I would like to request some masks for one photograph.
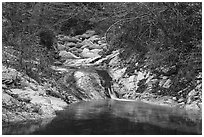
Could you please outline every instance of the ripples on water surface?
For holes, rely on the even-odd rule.
[[[81,102],[71,105],[65,110],[58,113],[56,118],[44,120],[39,122],[30,122],[6,126],[3,126],[3,134],[54,134],[52,135],[61,134],[65,135],[68,134],[96,134],[113,134],[120,135],[125,134],[130,135],[137,134],[141,135],[144,134],[148,135],[155,134],[169,134],[173,135],[180,134],[201,134],[202,127],[201,120],[196,122],[192,122],[189,118],[185,111],[179,109],[147,104],[139,101],[135,102],[131,102],[111,100],[99,100],[95,101],[85,102]]]

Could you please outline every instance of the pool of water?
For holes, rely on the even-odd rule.
[[[196,134],[202,134],[202,125],[201,120],[196,121],[192,121],[185,111],[178,108],[173,108],[149,104],[138,101],[134,102],[125,101],[109,100],[96,100],[88,102],[81,102],[70,105],[69,107],[62,111],[58,112],[55,118],[40,121],[21,123],[16,123],[12,125],[3,125],[3,134],[25,134],[48,135],[159,135]]]

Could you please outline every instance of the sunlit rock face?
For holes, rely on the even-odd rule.
[[[136,63],[134,67],[140,68],[129,74],[127,74],[128,70],[129,69],[127,65],[124,65],[124,60],[121,59],[119,55],[120,51],[119,50],[111,53],[112,57],[110,58],[109,59],[108,66],[108,70],[112,78],[113,82],[112,87],[112,91],[117,93],[118,94],[118,98],[121,99],[139,100],[150,103],[154,103],[164,105],[175,106],[179,106],[184,108],[187,110],[192,110],[191,112],[196,114],[197,113],[201,113],[202,103],[202,83],[200,79],[201,77],[201,73],[197,76],[197,80],[194,81],[198,84],[194,88],[185,87],[178,92],[174,91],[175,81],[176,83],[175,75],[165,75],[161,74],[159,75],[155,72],[152,70],[150,70],[139,67],[138,63]],[[185,93],[189,93],[186,96],[185,98]],[[166,74],[166,70],[162,70],[165,72]],[[171,92],[173,91],[174,93]]]
[[[15,69],[7,68],[3,66],[2,89],[2,124],[6,124],[14,122],[19,122],[31,120],[36,120],[44,118],[48,118],[56,116],[55,112],[61,110],[68,105],[65,101],[58,97],[51,96],[47,94],[47,90],[48,88],[39,84],[33,79],[32,79],[26,75],[24,75]]]
[[[71,94],[73,95],[80,100],[84,100],[99,99],[103,99],[107,98],[108,94],[105,86],[105,82],[103,78],[98,74],[96,70],[90,68],[88,69],[83,68],[76,70],[71,74],[70,73],[65,75],[62,82],[65,88],[67,88],[67,91],[66,89],[65,94]]]

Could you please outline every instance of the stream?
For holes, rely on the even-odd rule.
[[[139,101],[121,101],[109,99],[105,100],[95,100],[87,102],[84,101],[72,104],[64,110],[57,112],[57,116],[53,118],[39,121],[31,121],[23,123],[18,123],[6,125],[2,125],[3,129],[2,132],[5,136],[5,134],[24,134],[47,135],[111,135],[161,135],[198,134],[202,134],[202,122],[193,122],[184,110],[177,108],[172,108],[164,106],[154,105],[149,104]]]

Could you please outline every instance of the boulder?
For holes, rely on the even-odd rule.
[[[75,47],[77,48],[81,48],[83,45],[81,43],[77,43]]]
[[[57,48],[59,51],[67,49],[66,48],[66,46],[58,43],[57,46]]]
[[[112,68],[114,69],[110,69],[110,73],[113,79],[117,81],[118,80],[123,76],[127,68],[121,68],[123,69],[116,68]]]
[[[99,46],[103,49],[107,49],[106,50],[108,49],[108,45],[105,43],[106,44],[102,44]]]
[[[200,109],[198,105],[198,102],[196,101],[191,102],[190,104],[188,104],[185,106],[186,110],[195,111],[193,112],[200,111]]]
[[[98,44],[102,45],[103,44],[107,44],[105,40],[101,40],[101,38],[98,42]]]
[[[91,49],[103,49],[101,48],[103,47],[98,44],[92,44],[88,46],[90,50]]]
[[[15,69],[7,68],[9,69],[2,67],[2,84],[9,84],[7,85],[14,83],[12,82],[16,81],[18,74],[18,73]]]
[[[63,63],[59,61],[55,61],[54,64],[55,66],[59,66],[63,64]]]
[[[60,34],[56,36],[58,40],[61,40],[65,38],[65,36]]]
[[[14,105],[12,104],[13,102],[12,103],[13,97],[3,92],[2,95],[2,103],[8,105]]]
[[[85,40],[79,44],[84,45],[81,47],[82,49],[90,46],[91,45],[93,45],[93,42],[89,40]]]
[[[77,59],[81,58],[77,56],[70,52],[64,51],[60,51],[59,56],[61,56],[61,58],[66,60],[67,59]]]
[[[171,85],[171,80],[169,79],[167,79],[165,83],[163,85],[164,88],[169,88]]]
[[[79,48],[73,47],[69,49],[70,52],[75,51],[79,50],[77,49]]]
[[[77,49],[76,51],[73,51],[71,52],[77,56],[80,56],[81,52],[80,53]]]
[[[91,36],[95,35],[97,33],[93,30],[88,30],[84,33],[87,34],[89,34]]]
[[[93,30],[89,30],[87,31],[83,34],[77,37],[83,39],[87,39],[94,35],[95,34],[97,33]]]
[[[65,87],[69,87],[69,90],[66,90],[66,93],[63,94],[71,94],[75,96],[77,98],[81,100],[101,99],[103,99],[107,98],[106,93],[105,86],[104,88],[101,84],[101,79],[102,79],[94,69],[88,69],[82,68],[75,71],[71,74],[72,73],[67,73],[64,77],[62,81],[60,81]],[[75,81],[72,85],[72,82],[71,81]]]
[[[66,42],[73,42],[74,43],[81,42],[81,40],[75,37],[71,37],[65,36],[65,37],[61,39],[61,41]]]
[[[98,42],[100,39],[101,38],[97,35],[93,35],[95,36],[91,36],[88,40],[93,42],[94,43],[98,43]]]
[[[79,59],[68,59],[64,62],[63,66],[64,64],[64,66],[73,67],[88,66],[95,65],[90,63],[93,62],[93,61],[98,59],[101,57],[99,56],[96,57],[91,58]]]
[[[77,44],[72,42],[66,42],[65,45],[65,47],[72,48],[77,46]]]
[[[63,99],[53,97],[49,97],[51,105],[52,105],[52,107],[55,111],[58,110],[63,110],[63,108],[67,107],[68,104],[62,100]]]
[[[41,105],[38,113],[41,115],[46,116],[44,115],[48,116],[46,115],[52,115],[50,116],[55,115],[55,111],[51,106],[43,105],[42,106]]]
[[[100,55],[97,53],[91,52],[89,49],[85,48],[84,48],[81,54],[82,57],[87,58],[99,57]]]
[[[100,49],[93,49],[89,51],[96,54],[98,54],[104,50]]]

